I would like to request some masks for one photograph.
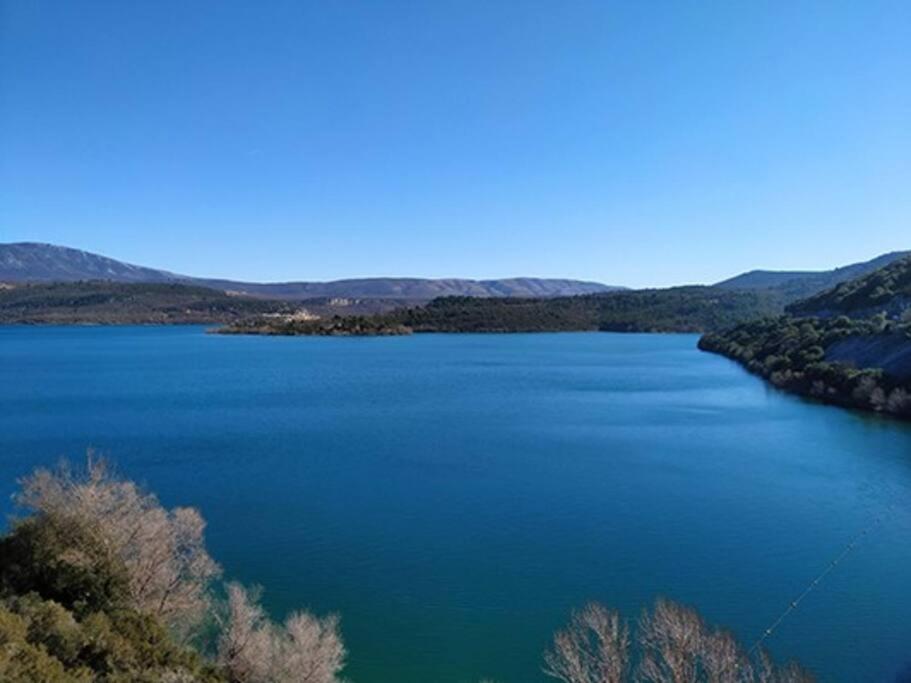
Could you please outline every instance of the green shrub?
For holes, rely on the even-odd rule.
[[[103,541],[89,526],[74,519],[60,516],[41,515],[28,518],[15,524],[11,533],[0,539],[0,591],[19,595],[34,592],[46,599],[55,601],[78,614],[110,609],[124,604],[127,594],[128,577],[121,562],[106,551]]]
[[[882,370],[873,368],[856,368],[846,364],[826,361],[826,348],[845,338],[881,335],[910,334],[911,330],[880,315],[869,319],[853,320],[845,316],[832,319],[793,319],[785,316],[748,322],[725,331],[704,336],[698,344],[701,349],[720,353],[741,363],[750,371],[763,377],[781,389],[842,405],[907,417],[911,417],[911,401],[907,398],[911,388],[900,380],[886,375]]]
[[[177,643],[159,618],[128,607],[128,578],[124,565],[107,547],[92,525],[71,517],[52,514],[38,514],[15,523],[11,531],[0,539],[0,681],[7,683],[70,683],[94,681],[105,683],[159,683],[170,679],[214,683],[225,679],[194,651]]]

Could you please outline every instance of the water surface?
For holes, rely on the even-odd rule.
[[[266,605],[277,617],[298,606],[340,613],[351,659],[347,674],[356,683],[461,683],[487,677],[506,683],[538,683],[541,651],[573,607],[597,599],[633,617],[659,594],[695,605],[712,621],[729,626],[744,641],[752,641],[857,532],[885,513],[886,519],[775,634],[769,645],[776,658],[798,658],[828,681],[889,681],[911,658],[911,497],[911,431],[907,426],[810,403],[769,390],[730,361],[695,350],[695,336],[590,334],[448,335],[358,339],[221,337],[197,327],[150,328],[0,327],[0,493],[7,502],[15,478],[63,456],[78,460],[88,446],[109,455],[124,474],[148,484],[168,505],[197,505],[209,521],[208,544],[230,578],[264,585]]]

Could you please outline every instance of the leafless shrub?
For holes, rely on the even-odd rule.
[[[753,672],[748,658],[732,635],[726,631],[716,630],[704,635],[701,657],[706,680],[710,683],[747,683],[753,681]]]
[[[339,632],[338,617],[331,616],[320,619],[306,612],[295,612],[280,626],[269,621],[258,602],[258,595],[235,583],[228,584],[228,607],[218,650],[219,663],[224,667],[233,683],[335,683],[343,667],[346,653]]]
[[[629,657],[629,630],[618,614],[598,604],[591,603],[578,612],[573,613],[568,628],[555,633],[553,649],[546,652],[544,673],[565,683],[621,683],[627,674]]]
[[[258,591],[252,593],[239,584],[233,583],[227,585],[227,613],[222,621],[218,652],[219,663],[230,673],[231,679],[237,683],[250,683],[266,680],[271,666],[271,650],[272,626],[258,603]]]
[[[74,472],[64,464],[55,470],[39,469],[22,481],[22,490],[18,497],[19,504],[40,514],[63,519],[70,518],[94,529],[110,555],[121,560],[129,575],[129,589],[132,606],[160,618],[177,632],[187,633],[203,619],[209,606],[209,585],[221,570],[204,548],[205,523],[198,511],[190,508],[165,509],[154,495],[144,491],[132,482],[120,479],[111,473],[103,460],[95,460],[90,455],[85,472]]]
[[[642,615],[639,624],[639,641],[643,652],[639,670],[640,679],[652,683],[696,683],[699,669],[699,658],[705,627],[703,620],[697,613],[667,600],[659,599],[651,613],[647,612]]]
[[[331,683],[337,680],[336,676],[344,665],[345,650],[338,632],[339,620],[337,616],[333,615],[320,619],[306,612],[295,612],[285,622],[283,630],[279,630],[274,643],[275,655],[274,680],[292,683]]]
[[[574,613],[567,628],[556,633],[552,648],[545,653],[545,673],[565,683],[623,683],[634,680],[640,683],[810,683],[814,678],[795,664],[778,669],[764,652],[759,652],[754,663],[732,635],[724,631],[710,628],[696,611],[664,599],[658,599],[652,610],[644,612],[638,622],[633,650],[638,656],[638,663],[632,667],[630,660],[630,633],[618,614],[597,604],[588,605],[580,612]]]

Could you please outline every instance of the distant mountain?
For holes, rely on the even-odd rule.
[[[259,284],[217,280],[196,279],[192,281],[211,287],[242,294],[292,300],[316,298],[374,298],[413,301],[428,301],[438,297],[455,296],[488,297],[549,297],[601,293],[623,289],[592,282],[563,279],[518,278],[494,280],[395,278],[365,278],[320,282],[298,282]]]
[[[187,279],[173,273],[129,264],[81,250],[47,244],[31,243],[0,244],[0,281],[11,282],[70,282],[86,280],[105,280],[124,283],[155,283],[174,282]]]
[[[911,251],[902,251],[882,255],[869,261],[853,264],[827,271],[782,271],[754,270],[718,283],[714,286],[724,289],[745,290],[774,289],[790,300],[795,300],[810,296],[832,288],[840,284],[866,275],[911,255]]]
[[[411,301],[426,301],[443,296],[504,297],[547,297],[602,293],[624,289],[599,283],[566,279],[519,278],[485,280],[400,278],[371,278],[318,282],[256,283],[193,277],[125,263],[99,255],[71,248],[39,243],[0,244],[0,282],[66,282],[101,280],[123,283],[184,283],[204,286],[232,293],[275,299],[296,300],[320,298],[389,299]]]

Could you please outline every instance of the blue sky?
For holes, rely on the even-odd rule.
[[[320,279],[380,275],[491,277],[519,275],[575,277],[636,286],[710,282],[752,267],[823,269],[911,245],[911,3],[863,1],[726,2],[433,0],[425,2],[363,1],[82,1],[0,0],[0,241],[49,241],[190,274],[259,280]]]

